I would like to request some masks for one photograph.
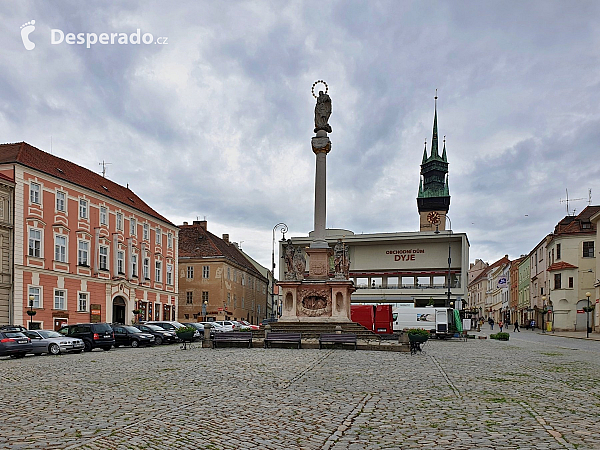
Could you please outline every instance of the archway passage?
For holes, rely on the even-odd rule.
[[[113,323],[118,323],[125,324],[126,308],[126,303],[124,298],[118,295],[113,301],[113,312],[112,317]]]

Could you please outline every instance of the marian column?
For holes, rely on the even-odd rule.
[[[284,246],[286,267],[285,280],[278,283],[283,299],[280,322],[312,322],[345,323],[350,322],[350,310],[351,294],[354,290],[353,282],[349,280],[349,271],[350,261],[347,246],[340,241],[335,246],[334,268],[330,268],[330,257],[334,255],[326,240],[326,157],[332,148],[328,135],[332,130],[328,122],[331,112],[331,99],[327,93],[328,89],[327,85],[322,79],[313,84],[312,93],[317,100],[315,108],[315,136],[311,138],[311,147],[316,156],[314,220],[313,239],[309,247],[305,249],[293,245],[291,240]],[[324,84],[325,91],[319,91],[318,98],[314,92],[316,84]],[[304,253],[309,256],[308,267],[308,276],[304,276],[306,263]],[[333,269],[334,278],[330,278],[330,269]]]
[[[332,129],[328,122],[331,112],[331,99],[328,94],[328,86],[322,79],[313,84],[312,92],[317,101],[315,108],[315,126],[314,131],[316,135],[311,140],[312,149],[316,156],[315,187],[314,226],[313,241],[307,251],[309,258],[309,279],[327,279],[329,274],[329,258],[331,251],[326,240],[326,157],[331,149],[331,142],[327,133],[331,133]],[[315,85],[322,83],[325,87],[325,92],[319,91],[318,98],[314,93]]]

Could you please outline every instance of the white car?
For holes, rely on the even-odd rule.
[[[232,321],[227,320],[225,321],[217,321],[213,322],[223,327],[224,329],[224,331],[233,331],[240,327],[236,327],[236,324]]]
[[[64,336],[56,331],[50,330],[27,330],[22,332],[30,338],[33,346],[32,354],[41,354],[46,353],[54,355],[57,355],[61,353],[70,352],[81,353],[84,349],[84,343],[82,339]]]
[[[216,322],[200,322],[200,324],[205,325],[210,325],[211,329],[211,331],[219,332],[228,331],[225,327]]]

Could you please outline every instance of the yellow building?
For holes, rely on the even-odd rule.
[[[229,235],[225,234],[220,238],[207,231],[207,221],[193,221],[192,226],[186,222],[180,227],[179,240],[179,290],[180,298],[178,314],[178,320],[183,322],[213,320],[245,320],[254,324],[260,323],[266,316],[268,281],[244,255],[235,243],[229,241]]]

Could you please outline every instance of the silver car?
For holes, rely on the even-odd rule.
[[[64,336],[56,331],[50,330],[28,330],[23,332],[26,336],[30,338],[33,346],[32,354],[36,354],[49,353],[47,354],[57,355],[61,353],[70,352],[81,353],[84,348],[84,344],[83,340],[77,338]]]

